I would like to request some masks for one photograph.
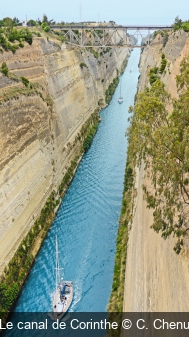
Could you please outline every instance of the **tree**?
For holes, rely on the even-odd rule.
[[[134,159],[134,165],[140,165],[141,161],[144,161],[147,175],[150,180],[150,184],[143,186],[144,194],[148,207],[154,209],[152,228],[157,232],[161,232],[162,237],[165,239],[172,234],[178,238],[174,250],[179,253],[183,244],[183,239],[189,228],[188,214],[189,210],[189,149],[188,145],[189,141],[189,117],[188,113],[189,97],[189,58],[181,62],[181,73],[177,78],[177,84],[180,95],[178,100],[172,100],[166,91],[162,82],[158,79],[152,84],[151,88],[147,88],[137,96],[137,100],[134,108],[130,108],[130,112],[135,111],[132,120],[132,124],[128,132],[130,144],[129,156]],[[173,110],[170,115],[165,107],[173,103]]]
[[[14,25],[14,23],[12,19],[8,17],[7,17],[3,19],[4,25],[5,27],[12,28]]]
[[[36,18],[36,23],[41,26],[42,22],[39,18],[37,20]]]
[[[43,14],[43,18],[42,23],[46,23],[48,25],[46,26],[53,24],[57,23],[53,20],[55,19],[48,20],[48,18],[46,14]]]
[[[35,20],[31,19],[27,22],[27,26],[36,26],[37,24],[37,22]]]
[[[14,17],[12,20],[15,27],[16,26],[20,24],[20,20],[18,18]]]
[[[180,29],[182,24],[182,21],[179,17],[178,15],[175,19],[174,24],[173,22],[173,27],[175,31]]]
[[[42,22],[48,24],[48,18],[46,14],[43,14],[43,18]]]

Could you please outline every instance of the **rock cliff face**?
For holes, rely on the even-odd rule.
[[[135,209],[128,242],[126,271],[124,301],[123,311],[131,311],[135,312],[140,311],[157,311],[161,312],[166,311],[174,312],[181,311],[189,311],[189,305],[188,298],[189,294],[189,265],[188,254],[186,250],[178,257],[173,250],[174,242],[174,238],[162,239],[160,234],[155,233],[150,227],[153,222],[153,212],[147,208],[146,203],[143,199],[142,185],[148,183],[143,165],[137,170],[135,186],[137,190],[137,196],[135,200]],[[166,88],[173,97],[177,97],[177,93],[175,77],[179,72],[179,67],[180,63],[184,57],[189,56],[189,35],[183,31],[179,31],[175,33],[171,33],[166,44],[163,38],[159,35],[157,35],[154,42],[158,42],[157,44],[151,45],[149,49],[145,49],[141,56],[140,65],[141,74],[138,86],[139,91],[143,91],[148,84],[149,78],[148,74],[151,67],[160,66],[162,53],[164,53],[168,63],[166,67],[166,73],[161,76],[161,80],[165,83]]]
[[[117,71],[121,71],[124,61],[129,55],[128,49],[121,48],[116,51],[112,49],[98,58],[94,57],[89,50],[69,49],[64,45],[60,46],[55,39],[50,41],[46,37],[34,38],[32,46],[25,44],[24,49],[18,49],[15,54],[7,51],[0,55],[0,64],[5,61],[10,73],[27,78],[31,84],[38,83],[41,87],[37,90],[32,90],[24,94],[25,86],[20,82],[0,74],[0,134],[1,138],[0,149],[1,153],[0,162],[0,272],[13,255],[19,244],[38,216],[49,195],[53,190],[57,191],[58,187],[67,168],[71,161],[79,151],[79,145],[73,146],[74,141],[84,123],[99,106],[98,101],[103,107],[104,103],[105,93],[108,86],[117,75]],[[81,63],[85,64],[82,69]],[[47,104],[50,100],[51,104]]]

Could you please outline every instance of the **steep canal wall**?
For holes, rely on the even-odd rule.
[[[98,111],[106,104],[106,98],[112,94],[109,86],[123,70],[130,51],[126,48],[101,50],[101,53],[96,53],[92,50],[71,49],[51,35],[41,37],[34,37],[32,45],[25,44],[23,48],[19,48],[15,54],[8,52],[0,53],[0,65],[5,61],[9,71],[8,77],[0,72],[0,132],[1,140],[0,149],[1,153],[0,164],[0,186],[0,269],[1,273],[17,249],[21,241],[38,218],[43,207],[48,200],[49,207],[58,205],[59,199],[57,192],[60,185],[59,193],[63,194],[68,181],[73,173],[83,152],[83,142],[93,124],[97,122]],[[40,223],[33,231],[33,238],[40,229]],[[46,217],[48,223],[53,220]],[[27,245],[23,245],[23,254]],[[49,218],[53,218],[53,210]]]
[[[136,168],[135,180],[133,189],[134,205],[132,213],[132,220],[128,225],[128,243],[126,265],[124,296],[123,311],[131,311],[135,312],[140,311],[189,311],[189,305],[188,299],[189,295],[189,270],[188,247],[188,240],[187,235],[184,240],[184,245],[179,255],[175,254],[173,247],[176,241],[176,237],[170,236],[165,240],[161,237],[161,231],[157,234],[151,227],[154,221],[153,213],[153,209],[149,209],[145,200],[144,201],[143,185],[151,186],[151,182],[147,174],[143,161],[140,167]],[[146,47],[141,55],[140,64],[140,70],[141,74],[138,85],[138,91],[142,92],[146,86],[151,87],[150,83],[150,70],[156,67],[161,71],[156,73],[160,79],[165,85],[165,89],[174,99],[179,99],[178,87],[176,81],[176,76],[180,74],[180,67],[181,61],[189,56],[189,34],[181,30],[164,35],[158,34],[148,50]],[[166,107],[170,114],[174,106],[171,103]],[[153,80],[151,75],[151,84],[153,84]],[[166,63],[161,61],[166,58]],[[154,69],[151,73],[154,77]],[[156,108],[153,114],[157,113]],[[132,157],[130,159],[132,164]]]

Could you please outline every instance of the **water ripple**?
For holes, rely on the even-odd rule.
[[[127,143],[125,137],[128,115],[128,108],[134,101],[134,96],[137,89],[139,50],[135,49],[132,53],[128,63],[128,68],[132,70],[132,76],[126,70],[121,79],[124,102],[120,106],[117,102],[119,95],[119,86],[116,91],[110,105],[101,112],[102,121],[90,148],[83,158],[68,191],[65,196],[55,220],[46,238],[22,291],[16,307],[16,311],[48,311],[52,309],[52,300],[55,281],[55,236],[58,235],[60,256],[60,263],[64,268],[64,278],[74,281],[74,297],[70,311],[105,311],[109,298],[112,283],[118,221],[121,207]]]

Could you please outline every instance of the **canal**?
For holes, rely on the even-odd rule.
[[[33,266],[18,300],[15,311],[20,312],[47,312],[52,310],[52,299],[55,286],[55,236],[58,235],[60,264],[64,269],[64,278],[74,282],[74,298],[70,310],[76,312],[102,312],[106,311],[112,285],[118,223],[121,208],[127,143],[125,132],[128,125],[128,107],[134,103],[134,97],[136,92],[139,73],[138,68],[140,49],[136,48],[131,53],[126,70],[120,79],[122,94],[124,101],[121,105],[117,102],[120,90],[120,82],[117,88],[109,106],[101,111],[101,123],[90,148],[81,161],[76,174],[64,198],[60,208]]]

